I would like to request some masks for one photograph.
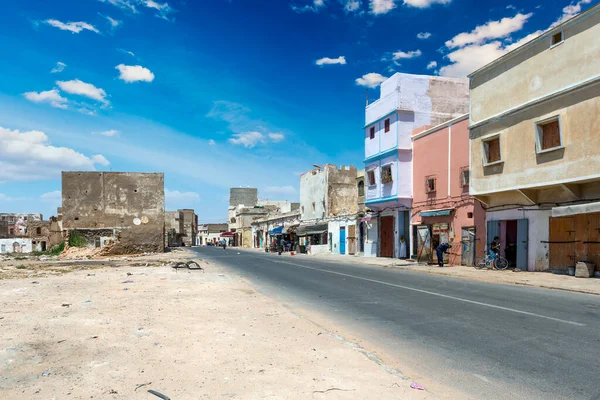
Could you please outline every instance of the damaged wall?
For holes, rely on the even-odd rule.
[[[67,230],[78,229],[107,228],[116,230],[117,240],[108,252],[112,254],[125,254],[147,252],[164,252],[164,173],[90,172],[62,172],[62,217],[63,229]]]
[[[343,215],[354,214],[358,212],[358,194],[356,185],[357,171],[354,166],[346,167],[342,165],[339,169],[334,165],[327,165],[325,168],[327,169],[328,197],[328,205],[327,209],[329,217]]]

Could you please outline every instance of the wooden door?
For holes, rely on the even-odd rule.
[[[589,214],[589,223],[587,243],[587,254],[586,261],[596,264],[596,270],[600,270],[600,213],[596,213],[592,214]]]
[[[392,216],[380,217],[380,257],[386,257],[393,258],[394,254],[394,217]]]
[[[550,269],[560,270],[575,266],[576,239],[575,238],[575,217],[550,217],[549,251],[550,257]]]
[[[356,227],[355,225],[351,225],[349,226],[348,227],[347,237],[348,247],[348,255],[352,255],[356,254]]]

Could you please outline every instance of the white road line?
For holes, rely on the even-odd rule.
[[[303,268],[352,278],[371,282],[393,287],[400,288],[412,291],[431,295],[463,302],[511,312],[524,315],[545,319],[577,326],[586,326],[586,324],[555,318],[538,314],[510,308],[491,304],[462,298],[429,291],[391,283],[368,278],[361,277],[343,273],[305,266],[300,264],[284,261],[277,260],[276,262],[287,264]]]

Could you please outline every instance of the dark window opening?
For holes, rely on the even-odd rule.
[[[428,193],[432,193],[436,191],[436,178],[434,177],[430,177],[426,179],[426,192]]]
[[[37,235],[41,235],[41,227],[37,227],[36,229],[36,233]]]
[[[370,139],[374,139],[375,137],[375,129],[376,128],[372,127],[370,129]]]
[[[384,130],[385,132],[389,132],[390,130],[390,119],[386,119],[384,122]]]
[[[552,36],[552,44],[553,46],[563,41],[564,40],[563,36],[563,32],[558,32]]]
[[[358,195],[360,196],[364,196],[364,181],[360,180],[358,184]]]
[[[501,160],[500,147],[500,143],[499,138],[496,138],[485,142],[485,146],[486,158],[487,163],[491,163],[496,162]]]

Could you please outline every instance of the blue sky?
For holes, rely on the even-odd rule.
[[[562,21],[596,4],[591,0],[568,1],[382,0],[169,0],[26,0],[4,3],[0,21],[0,77],[0,212],[41,212],[46,216],[54,215],[60,202],[60,170],[165,171],[166,208],[195,207],[201,221],[226,220],[229,187],[248,186],[259,188],[260,198],[298,200],[299,174],[315,164],[329,163],[362,166],[365,87],[369,87],[369,98],[378,98],[377,84],[395,72],[464,76]]]

